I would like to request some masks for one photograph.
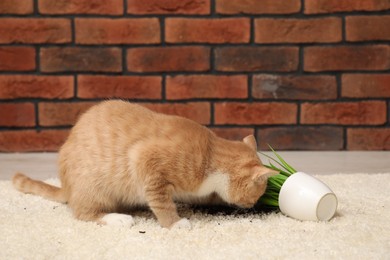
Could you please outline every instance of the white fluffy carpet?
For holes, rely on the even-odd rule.
[[[146,211],[138,211],[135,218],[137,224],[130,229],[107,227],[75,220],[66,205],[48,201],[36,196],[21,194],[12,188],[10,181],[0,181],[0,259],[226,259],[390,259],[390,173],[386,174],[346,174],[316,176],[331,187],[338,197],[339,203],[337,214],[330,222],[301,222],[282,215],[281,213],[211,213],[211,210],[182,207],[179,214],[190,219],[193,226],[192,230],[169,230],[159,227],[152,215]]]

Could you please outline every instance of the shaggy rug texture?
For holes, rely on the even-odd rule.
[[[279,212],[241,211],[224,208],[196,208],[184,205],[179,207],[179,213],[183,216],[189,218],[192,224],[192,230],[170,230],[161,228],[148,210],[138,210],[134,212],[136,223],[132,228],[124,228],[103,226],[74,219],[70,210],[64,205],[46,200],[39,197],[20,193],[13,189],[10,181],[0,181],[0,259],[226,259],[389,259],[390,251],[390,173],[385,174],[353,174],[321,175],[317,177],[329,185],[338,197],[339,204],[336,216],[328,222],[303,222],[285,216]],[[49,180],[48,182],[58,184],[58,180]]]

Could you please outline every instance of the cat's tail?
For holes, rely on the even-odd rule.
[[[52,200],[63,203],[67,203],[67,199],[63,189],[43,182],[42,181],[34,180],[20,173],[16,173],[12,179],[13,184],[16,189],[24,193],[28,193],[41,196],[47,199]]]

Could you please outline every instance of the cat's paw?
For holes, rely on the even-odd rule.
[[[109,213],[111,214],[106,214],[105,216],[101,218],[101,222],[104,224],[111,226],[125,227],[128,228],[132,227],[135,223],[133,217],[129,215],[122,214],[116,213]]]
[[[185,229],[190,230],[192,226],[189,220],[185,218],[182,218],[171,226],[171,229]]]

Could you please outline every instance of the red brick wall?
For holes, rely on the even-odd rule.
[[[98,101],[113,98],[120,98],[144,104],[154,110],[188,117],[214,129],[219,135],[236,140],[253,132],[261,143],[260,148],[269,143],[278,149],[329,150],[390,150],[390,1],[384,0],[133,0],[0,0],[0,151],[55,151],[63,142],[79,114]]]

